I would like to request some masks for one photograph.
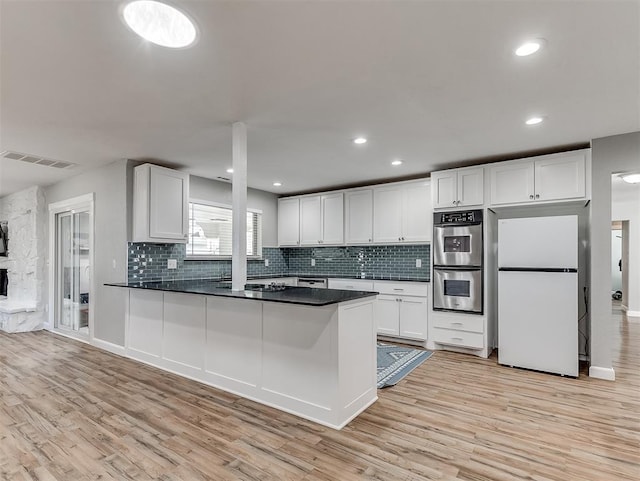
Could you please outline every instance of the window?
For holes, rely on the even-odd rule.
[[[232,257],[232,207],[198,201],[189,203],[189,238],[186,248],[186,256],[192,258]],[[259,211],[247,210],[247,257],[260,257],[262,253],[261,219],[262,215]]]

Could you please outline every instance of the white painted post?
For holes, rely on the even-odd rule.
[[[232,291],[239,291],[244,290],[247,278],[246,248],[247,214],[247,134],[246,125],[242,122],[235,122],[232,127],[232,165],[233,169],[232,184]]]

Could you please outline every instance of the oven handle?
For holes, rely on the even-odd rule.
[[[482,271],[482,266],[462,266],[458,265],[454,266],[439,265],[435,265],[433,270],[442,270],[465,271]]]
[[[433,225],[435,229],[436,228],[457,227],[479,226],[481,226],[483,222],[476,222],[474,223],[450,223],[440,224],[436,223]]]

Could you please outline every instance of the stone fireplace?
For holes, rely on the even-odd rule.
[[[0,274],[0,294],[6,285],[6,298],[0,297],[0,330],[8,332],[22,332],[42,329],[45,321],[46,285],[46,270],[45,266],[47,241],[46,234],[47,219],[44,194],[40,187],[35,186],[4,197],[0,201],[0,219],[6,226],[10,237],[6,256],[0,256],[0,271],[6,274]]]

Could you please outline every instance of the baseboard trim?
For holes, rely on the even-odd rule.
[[[120,356],[126,357],[125,347],[110,342],[95,338],[93,338],[91,344],[96,347],[107,351]]]
[[[613,368],[609,368],[594,366],[589,367],[589,376],[594,378],[612,381],[615,381],[615,372]]]
[[[636,311],[626,310],[626,313],[627,317],[640,317],[640,311]]]

